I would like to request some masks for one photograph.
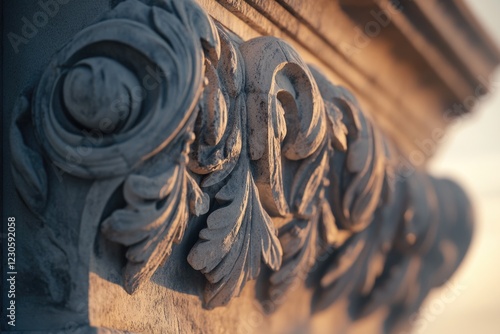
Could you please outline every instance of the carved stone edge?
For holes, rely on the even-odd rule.
[[[418,308],[430,289],[448,279],[465,255],[472,233],[470,206],[463,192],[453,183],[434,179],[419,171],[406,175],[395,175],[393,155],[396,151],[347,90],[332,83],[314,68],[310,68],[290,45],[272,36],[243,41],[210,19],[194,1],[146,1],[129,0],[119,4],[97,22],[79,33],[55,55],[31,97],[21,97],[17,103],[10,137],[14,180],[21,196],[31,210],[45,221],[49,188],[48,165],[60,176],[68,175],[89,184],[81,225],[81,238],[87,234],[91,223],[108,239],[125,247],[124,289],[133,294],[167,260],[173,246],[181,241],[191,215],[206,216],[206,225],[187,258],[191,266],[205,274],[207,281],[204,298],[207,309],[224,305],[241,292],[248,280],[257,278],[264,266],[273,271],[269,284],[269,298],[282,298],[293,284],[308,277],[314,282],[315,296],[311,302],[312,310],[323,310],[343,296],[350,296],[358,317],[369,314],[382,305],[393,307],[386,323],[390,329]],[[101,218],[116,190],[126,206],[114,208],[108,216]],[[98,203],[92,200],[103,186],[109,196]],[[419,296],[411,296],[407,284],[421,284]],[[36,144],[27,138],[30,130],[36,132]],[[80,250],[82,257],[88,258],[85,248]],[[453,215],[454,208],[462,211],[462,215]],[[409,270],[421,263],[420,270]],[[143,89],[134,95],[137,86]]]

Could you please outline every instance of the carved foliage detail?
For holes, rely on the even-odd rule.
[[[36,133],[44,149],[54,164],[69,174],[84,178],[100,178],[126,174],[173,141],[190,117],[202,88],[203,56],[200,52],[200,39],[205,38],[211,43],[217,43],[217,35],[206,37],[207,31],[199,31],[188,22],[189,12],[200,8],[176,2],[164,2],[165,8],[147,6],[137,1],[129,0],[119,5],[99,22],[79,32],[63,49],[58,52],[42,76],[33,100],[33,113]]]
[[[254,279],[260,274],[261,260],[273,270],[277,270],[281,264],[282,252],[272,220],[262,207],[257,188],[254,182],[249,168],[248,161],[242,161],[235,168],[228,181],[217,193],[215,197],[218,207],[208,216],[207,227],[200,232],[199,236],[200,240],[193,248],[188,257],[188,261],[194,268],[203,272],[209,282],[205,294],[205,301],[210,308],[227,304],[233,296],[239,295],[247,280]]]
[[[127,203],[127,208],[115,210],[102,224],[102,232],[110,240],[128,246],[126,257],[128,261],[124,274],[124,286],[128,293],[132,293],[145,281],[149,279],[158,267],[166,260],[172,249],[173,244],[181,242],[190,214],[200,216],[208,211],[209,200],[208,195],[202,192],[197,183],[186,169],[187,156],[190,144],[194,136],[190,134],[190,139],[185,142],[185,146],[181,155],[179,161],[170,161],[170,156],[175,152],[167,152],[156,157],[153,164],[149,164],[136,173],[130,174],[125,180],[123,188],[124,197]]]
[[[217,62],[220,55],[219,40],[212,23],[196,5],[187,2],[161,1],[158,7],[145,7],[145,19],[153,18],[149,21],[165,41],[167,46],[174,49],[163,55],[162,60],[172,65],[162,73],[167,79],[166,87],[158,93],[166,99],[160,106],[158,120],[151,119],[152,127],[164,124],[164,128],[147,133],[153,137],[141,141],[155,141],[155,135],[163,135],[163,140],[155,149],[155,155],[125,178],[123,189],[123,195],[127,204],[125,208],[116,210],[102,224],[102,232],[109,240],[128,246],[126,257],[128,261],[124,273],[124,286],[128,293],[132,293],[153,275],[157,268],[164,263],[170,254],[174,243],[179,243],[184,236],[190,213],[197,216],[204,214],[208,211],[209,201],[208,195],[203,193],[187,168],[190,146],[194,139],[193,130],[197,107],[197,101],[202,89],[204,63]],[[161,48],[157,45],[150,45],[154,54],[159,56]],[[200,52],[200,41],[204,42],[206,58]],[[127,12],[135,16],[139,13],[131,8]],[[120,14],[118,5],[113,17]],[[152,154],[146,154],[142,159],[146,159]],[[186,49],[175,50],[178,46]]]
[[[198,240],[186,257],[190,265],[203,273],[208,281],[203,298],[208,309],[226,304],[266,267],[271,270],[269,291],[272,296],[283,296],[298,281],[311,275],[315,285],[314,309],[326,308],[342,296],[354,297],[360,316],[368,314],[382,304],[404,305],[400,312],[412,313],[431,288],[447,279],[463,257],[470,239],[470,209],[465,197],[452,182],[435,180],[420,173],[395,183],[391,146],[347,89],[331,84],[318,70],[308,67],[292,47],[275,37],[261,37],[244,42],[213,21],[192,1],[162,0],[146,2],[126,0],[76,36],[56,54],[40,80],[30,102],[27,96],[20,98],[15,108],[13,126],[10,134],[14,180],[25,203],[42,218],[47,202],[49,163],[79,181],[99,182],[116,177],[124,207],[115,207],[100,223],[103,236],[125,247],[124,289],[132,294],[168,259],[174,245],[182,241],[190,217],[206,215]],[[464,219],[439,207],[451,193],[457,197]],[[425,280],[418,296],[408,296],[394,285],[408,283]],[[457,255],[447,260],[447,251]],[[397,306],[389,310],[396,315]]]
[[[241,71],[243,59],[238,47],[238,42],[234,40],[221,28],[220,33],[222,50],[221,57],[217,71],[206,71],[216,84],[209,84],[204,94],[198,123],[202,126],[208,123],[207,134],[202,134],[195,143],[193,153],[195,161],[192,168],[196,171],[207,174],[201,183],[203,187],[216,187],[215,203],[207,219],[207,227],[200,232],[199,241],[190,252],[188,260],[192,267],[203,272],[209,282],[206,288],[204,297],[207,307],[211,308],[227,304],[233,297],[238,295],[248,280],[256,278],[260,271],[262,261],[273,270],[277,270],[281,264],[282,252],[273,221],[264,208],[252,171],[248,153],[249,147],[247,130],[248,116],[244,90],[244,72]],[[213,129],[220,129],[220,135],[214,136]],[[213,155],[209,156],[205,153],[210,151]],[[225,113],[229,114],[227,123]]]
[[[187,258],[190,264],[205,274],[209,282],[205,294],[205,300],[209,307],[224,305],[234,296],[238,295],[247,280],[256,278],[260,270],[262,260],[271,270],[278,271],[282,261],[282,249],[277,237],[272,217],[290,218],[295,216],[299,220],[315,222],[322,210],[315,209],[323,195],[323,185],[328,183],[326,177],[331,146],[326,134],[327,123],[322,100],[315,82],[307,66],[290,46],[280,40],[270,37],[257,38],[244,43],[232,39],[224,30],[220,29],[222,54],[217,70],[207,70],[207,77],[212,79],[203,95],[198,123],[202,130],[194,145],[192,169],[197,172],[207,174],[201,183],[203,187],[216,187],[215,194],[216,202],[208,215],[207,226],[199,235],[200,239]],[[288,261],[285,267],[273,276],[276,285],[282,285],[282,278],[292,275],[298,267],[307,270],[314,255],[304,262],[302,254],[308,253],[309,242],[304,242],[290,254],[284,253],[283,260]],[[288,168],[293,168],[296,174],[291,185],[284,185],[285,173]],[[322,207],[328,207],[330,220],[324,225],[330,227],[330,235],[334,234],[335,226],[329,205],[322,201]],[[302,259],[289,261],[297,252]],[[219,129],[219,135],[213,135],[213,129]],[[225,118],[226,111],[232,119]],[[211,157],[205,152],[212,152]]]
[[[104,237],[127,247],[124,280],[125,289],[131,294],[149,278],[171,253],[173,244],[181,241],[190,215],[203,215],[208,209],[209,198],[202,191],[187,166],[190,146],[193,141],[193,130],[198,108],[197,103],[203,90],[205,62],[217,62],[220,55],[219,38],[214,24],[194,2],[163,0],[150,5],[134,0],[129,0],[121,3],[95,23],[79,32],[56,54],[42,75],[30,105],[24,97],[18,102],[16,122],[11,133],[15,181],[23,197],[32,210],[42,214],[45,206],[47,171],[38,151],[42,151],[59,177],[64,175],[96,182],[112,178],[122,178],[122,196],[127,206],[117,209],[101,223]],[[31,109],[34,130],[40,149],[27,137],[26,112]],[[31,193],[26,195],[27,184],[33,185]]]

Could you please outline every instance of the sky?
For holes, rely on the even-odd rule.
[[[473,242],[465,261],[451,281],[455,285],[456,297],[451,301],[444,297],[449,286],[434,292],[428,299],[422,310],[423,325],[416,333],[434,334],[451,333],[458,334],[467,333],[500,334],[500,71],[498,70],[491,76],[492,84],[490,96],[481,99],[476,108],[470,115],[459,121],[450,128],[438,152],[430,163],[430,172],[436,175],[451,177],[460,183],[467,191],[475,206],[476,222],[476,229]],[[465,0],[495,41],[500,45],[500,0]]]

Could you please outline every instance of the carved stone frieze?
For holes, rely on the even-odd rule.
[[[320,71],[307,65],[293,47],[278,38],[267,36],[244,41],[207,16],[195,2],[170,0],[147,1],[126,0],[73,37],[55,56],[42,74],[38,84],[18,100],[10,136],[14,182],[26,205],[49,226],[51,218],[63,216],[71,202],[55,208],[48,189],[84,192],[86,200],[78,210],[82,212],[78,240],[92,242],[99,236],[122,248],[123,288],[132,295],[146,283],[160,266],[167,266],[171,249],[183,239],[188,224],[199,224],[197,240],[185,256],[188,264],[206,276],[203,300],[207,309],[223,306],[239,295],[249,280],[253,280],[268,271],[267,294],[276,297],[286,296],[292,286],[306,286],[314,290],[310,311],[325,310],[341,297],[349,297],[352,317],[364,317],[383,305],[390,310],[386,323],[389,330],[418,309],[429,290],[447,280],[461,261],[471,240],[472,224],[470,205],[462,190],[450,181],[436,179],[419,170],[405,177],[395,174],[396,150],[346,89],[332,84]],[[88,253],[80,251],[71,271],[88,276]]]

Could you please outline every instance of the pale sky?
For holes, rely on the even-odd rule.
[[[459,271],[451,280],[463,287],[455,300],[446,304],[441,311],[427,316],[426,327],[417,333],[440,334],[444,333],[463,334],[477,333],[484,334],[500,334],[500,70],[492,77],[491,95],[481,100],[473,114],[450,128],[447,136],[442,144],[438,153],[430,165],[430,170],[433,174],[449,176],[458,181],[468,192],[474,203],[476,211],[476,232],[471,249]],[[496,41],[500,46],[500,0],[465,0]],[[428,309],[442,297],[444,292],[437,290],[428,300],[424,309]]]

